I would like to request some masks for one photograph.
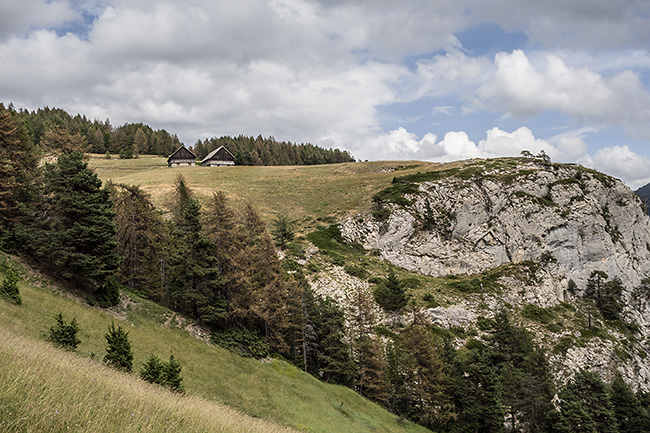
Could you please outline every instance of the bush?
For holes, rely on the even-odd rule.
[[[79,329],[78,323],[74,317],[70,323],[71,324],[66,324],[62,317],[62,313],[60,311],[56,318],[56,325],[49,328],[48,340],[57,345],[66,349],[73,351],[75,350],[81,342],[77,336]]]
[[[425,293],[422,298],[427,308],[434,308],[440,306],[440,305],[436,300],[434,296],[430,293]]]
[[[348,265],[344,267],[345,272],[352,276],[354,276],[361,279],[367,279],[369,275],[367,271],[363,268],[359,266],[353,265]]]
[[[534,321],[544,324],[549,324],[555,316],[551,310],[544,308],[538,306],[533,304],[526,304],[522,311],[522,316]]]
[[[109,326],[109,331],[105,336],[107,343],[106,354],[103,359],[106,364],[119,370],[130,372],[132,371],[133,358],[133,354],[131,350],[131,346],[128,340],[128,332],[124,331],[119,325],[116,329],[113,323]]]
[[[214,331],[211,335],[211,341],[216,344],[241,356],[258,358],[263,358],[269,355],[269,345],[267,340],[263,337],[254,332],[247,329],[233,328],[228,328],[224,330]]]
[[[4,297],[17,305],[21,305],[22,302],[17,284],[19,278],[15,270],[9,268],[6,272],[5,278],[0,286],[0,296]]]

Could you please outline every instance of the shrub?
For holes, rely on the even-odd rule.
[[[533,304],[526,304],[522,311],[522,316],[534,321],[544,324],[549,324],[554,317],[554,315],[549,309],[543,308]]]
[[[363,268],[359,266],[353,265],[348,265],[344,267],[345,272],[351,275],[361,279],[367,279],[369,275],[367,271]]]
[[[0,296],[4,297],[17,305],[21,305],[22,303],[17,283],[19,278],[17,274],[14,270],[9,268],[6,272],[5,278],[0,286]]]
[[[434,296],[430,293],[427,293],[423,295],[423,300],[427,308],[434,308],[440,306],[440,305],[436,300]]]
[[[241,356],[258,358],[263,358],[269,355],[269,345],[267,340],[258,334],[247,329],[231,328],[224,329],[226,330],[214,331],[211,335],[212,342]]]
[[[75,350],[81,342],[77,336],[79,329],[78,323],[74,317],[70,323],[71,324],[66,324],[62,317],[62,313],[60,311],[56,318],[56,325],[49,328],[48,340],[57,345],[66,349],[73,351]]]

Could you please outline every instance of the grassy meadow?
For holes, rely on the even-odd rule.
[[[181,321],[171,320],[169,310],[133,296],[111,311],[85,305],[81,300],[59,290],[56,285],[25,266],[21,267],[12,258],[2,256],[0,269],[9,265],[21,272],[20,290],[22,305],[18,306],[0,299],[0,432],[55,431],[157,431],[181,431],[276,432],[293,430],[311,432],[423,432],[427,430],[413,424],[399,421],[395,416],[344,387],[325,384],[281,360],[260,361],[240,357],[192,336]],[[141,381],[137,376],[144,362],[153,353],[165,361],[171,353],[183,365],[182,374],[186,396],[179,396]],[[134,354],[134,374],[128,375],[104,367],[101,362],[106,346],[104,336],[112,322],[128,330]],[[56,348],[45,341],[45,336],[59,311],[68,323],[73,317],[79,322],[81,343],[75,353]]]
[[[250,201],[265,220],[271,219],[280,212],[298,223],[298,227],[309,226],[312,221],[329,217],[338,217],[350,212],[366,210],[370,208],[372,196],[390,184],[393,177],[424,171],[434,170],[442,164],[423,162],[366,162],[309,166],[280,166],[190,167],[168,168],[164,157],[142,156],[137,159],[126,160],[117,158],[107,159],[102,155],[90,155],[89,166],[94,169],[102,180],[140,186],[151,195],[155,204],[162,207],[173,188],[174,180],[179,173],[185,177],[190,187],[201,197],[209,198],[214,191],[223,191],[234,204]]]

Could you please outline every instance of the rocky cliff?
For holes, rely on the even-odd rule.
[[[631,384],[650,390],[650,369],[646,360],[650,343],[645,337],[650,329],[650,295],[641,282],[650,275],[650,220],[637,196],[619,180],[577,165],[552,163],[537,158],[511,158],[506,159],[467,161],[450,169],[395,178],[389,187],[374,197],[375,207],[372,214],[354,216],[342,221],[341,232],[348,240],[361,243],[366,249],[377,250],[383,259],[404,269],[435,277],[481,273],[511,264],[537,263],[534,280],[526,282],[505,276],[500,279],[502,289],[495,292],[470,294],[449,305],[426,309],[430,320],[442,326],[472,328],[478,319],[507,307],[522,318],[533,317],[529,324],[540,343],[547,347],[558,380],[563,381],[578,368],[595,369],[608,379],[618,370]],[[623,311],[621,323],[611,323],[595,317],[583,295],[588,278],[595,269],[620,278],[624,287],[622,297]],[[549,315],[551,323],[529,314],[539,310]]]

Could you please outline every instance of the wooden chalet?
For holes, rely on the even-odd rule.
[[[208,154],[201,162],[201,166],[231,166],[235,165],[235,158],[223,145]]]
[[[195,166],[196,161],[196,155],[188,149],[183,145],[170,155],[167,161],[169,167]]]

